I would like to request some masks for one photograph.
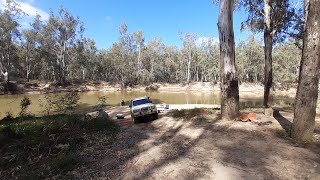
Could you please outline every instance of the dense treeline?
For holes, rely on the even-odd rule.
[[[46,80],[64,84],[70,81],[85,81],[89,80],[100,81],[107,81],[113,83],[121,83],[124,87],[139,84],[147,84],[155,82],[178,83],[195,81],[210,82],[219,82],[220,72],[219,55],[220,57],[219,45],[214,38],[209,38],[200,42],[198,35],[190,33],[180,34],[182,47],[165,45],[161,38],[153,38],[146,42],[143,31],[130,32],[124,21],[120,26],[118,41],[113,43],[112,47],[106,50],[98,50],[93,39],[83,37],[84,26],[80,19],[71,15],[65,8],[60,8],[59,13],[55,15],[51,13],[48,21],[42,22],[40,15],[35,18],[29,29],[20,29],[19,19],[23,14],[12,1],[8,3],[6,9],[0,13],[0,70],[2,80]],[[262,39],[258,39],[250,35],[246,40],[239,42],[236,46],[236,59],[240,82],[264,82],[264,55]],[[301,52],[291,41],[275,47],[273,51],[274,75],[274,82],[285,83],[297,82]]]

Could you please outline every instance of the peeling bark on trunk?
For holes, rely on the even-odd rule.
[[[26,50],[26,79],[28,83],[30,80],[31,67],[30,58],[30,50],[29,45],[27,45]]]
[[[137,62],[138,60],[137,64],[138,74],[138,79],[139,83],[141,83],[141,79],[140,75],[141,71],[141,63],[140,58],[141,60],[141,45],[139,42],[138,51],[138,55]]]
[[[191,61],[189,58],[187,65],[187,82],[189,85],[190,81],[190,71],[191,65]]]
[[[271,0],[264,0],[264,5],[265,23],[264,36],[264,40],[265,48],[264,46],[265,56],[265,69],[264,88],[264,105],[267,109],[269,107],[268,103],[270,91],[270,89],[272,85],[272,34],[271,15]]]
[[[223,119],[234,120],[239,114],[239,95],[238,78],[236,70],[235,59],[235,46],[234,42],[233,21],[233,8],[234,0],[220,0],[220,7],[218,24],[220,45],[220,63],[221,67],[220,71],[221,77],[221,114]]]
[[[61,69],[62,67],[62,73],[61,71],[62,75],[61,73],[62,79],[62,84],[66,84],[66,78],[67,74],[66,69],[66,41],[67,37],[65,37],[65,41],[63,43],[62,58],[62,65]]]
[[[85,68],[83,66],[82,71],[82,81],[85,81]]]
[[[307,141],[312,139],[315,126],[316,107],[317,103],[319,82],[320,70],[320,13],[318,8],[320,7],[320,0],[305,0],[305,24],[303,42],[303,47],[302,58],[300,66],[299,84],[298,87],[295,101],[295,105],[293,125],[291,129],[291,136],[297,140],[302,141]]]

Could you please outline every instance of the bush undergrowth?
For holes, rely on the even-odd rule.
[[[108,119],[98,119],[86,120],[80,115],[64,115],[55,115],[39,117],[25,117],[24,121],[19,121],[18,117],[9,122],[7,121],[0,121],[0,151],[1,155],[0,160],[0,171],[5,172],[11,172],[5,175],[14,178],[12,177],[24,178],[28,177],[34,179],[50,177],[55,174],[64,173],[73,169],[76,164],[80,163],[80,159],[78,157],[77,151],[86,140],[87,135],[98,136],[104,136],[107,140],[111,140],[113,136],[118,130],[118,126]],[[16,169],[14,173],[12,173],[12,169]],[[0,178],[4,175],[0,172]]]

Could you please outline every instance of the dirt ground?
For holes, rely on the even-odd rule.
[[[290,126],[292,119],[292,111],[275,112],[273,117],[264,116],[261,109],[256,109],[260,125],[253,125],[249,122],[231,121],[221,121],[218,113],[198,116],[190,119],[174,118],[166,114],[162,114],[159,119],[154,121],[133,125],[129,116],[122,120],[116,120],[121,126],[120,132],[110,145],[103,142],[92,142],[82,149],[82,157],[85,162],[69,174],[81,179],[312,179],[316,180],[320,179],[320,116],[316,121],[315,141],[310,143],[296,143],[287,137],[286,129]],[[114,107],[108,110],[112,116],[119,111],[128,114],[128,109],[124,107],[121,109]]]

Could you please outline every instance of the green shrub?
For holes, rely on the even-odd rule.
[[[70,115],[74,110],[75,108],[78,104],[80,97],[80,95],[78,91],[72,91],[65,94],[53,94],[47,93],[45,96],[45,103],[41,105],[47,113],[48,114],[50,114],[50,111],[54,110],[54,111],[62,113],[67,113],[67,111]]]
[[[31,106],[31,102],[29,98],[28,97],[24,97],[21,101],[20,104],[20,108],[21,108],[20,112],[20,116],[22,117],[26,115],[26,111],[29,106],[30,104]]]
[[[99,96],[98,99],[98,103],[97,103],[99,107],[99,108],[103,108],[107,106],[107,98],[109,97],[105,96]]]
[[[118,126],[112,121],[108,119],[93,119],[89,121],[83,120],[82,115],[50,115],[52,116],[34,117],[26,117],[25,121],[16,121],[15,119],[10,123],[0,125],[0,167],[5,170],[9,170],[20,165],[25,170],[30,169],[31,171],[24,172],[23,176],[32,176],[38,173],[30,174],[31,172],[42,172],[46,171],[46,167],[51,166],[54,173],[62,173],[70,170],[79,162],[78,158],[77,151],[85,141],[90,141],[86,138],[99,137],[106,138],[106,140],[110,140],[118,130]],[[32,167],[30,167],[30,162],[32,162]]]

